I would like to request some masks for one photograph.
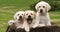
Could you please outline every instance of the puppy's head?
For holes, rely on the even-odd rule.
[[[51,8],[51,6],[46,2],[42,1],[38,3],[37,4],[35,7],[36,9],[39,13],[44,13],[49,11]]]
[[[24,11],[20,11],[18,12],[14,15],[14,19],[17,20],[23,20],[24,16]]]
[[[27,20],[28,24],[31,24],[33,20],[34,18],[35,20],[35,12],[30,10],[29,10],[25,12],[25,19]]]

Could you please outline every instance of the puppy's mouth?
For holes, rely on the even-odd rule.
[[[31,24],[33,19],[32,20],[31,16],[28,16],[27,20],[28,24]]]

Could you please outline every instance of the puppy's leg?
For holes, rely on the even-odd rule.
[[[23,23],[23,27],[24,27],[26,32],[29,32],[30,30],[30,28],[27,22],[26,21]]]
[[[45,25],[47,26],[51,26],[50,18],[48,13],[47,13]]]
[[[49,19],[47,21],[46,19],[45,25],[47,26],[51,26],[51,23]]]
[[[39,26],[40,19],[40,16],[38,12],[37,12],[36,16],[35,25],[32,27],[35,28]]]

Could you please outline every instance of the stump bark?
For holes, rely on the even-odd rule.
[[[31,28],[30,31],[31,32],[60,32],[60,27],[55,24],[57,23],[52,22],[52,26],[48,26],[42,27]],[[27,32],[25,30],[20,28],[21,29],[16,29],[15,27],[13,28],[10,26],[9,25],[6,31],[7,32]]]

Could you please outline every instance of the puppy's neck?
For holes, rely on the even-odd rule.
[[[46,16],[47,13],[40,13],[40,16]]]
[[[18,23],[23,24],[23,20],[17,20]]]
[[[45,16],[45,14],[44,13],[40,13],[40,16]]]

